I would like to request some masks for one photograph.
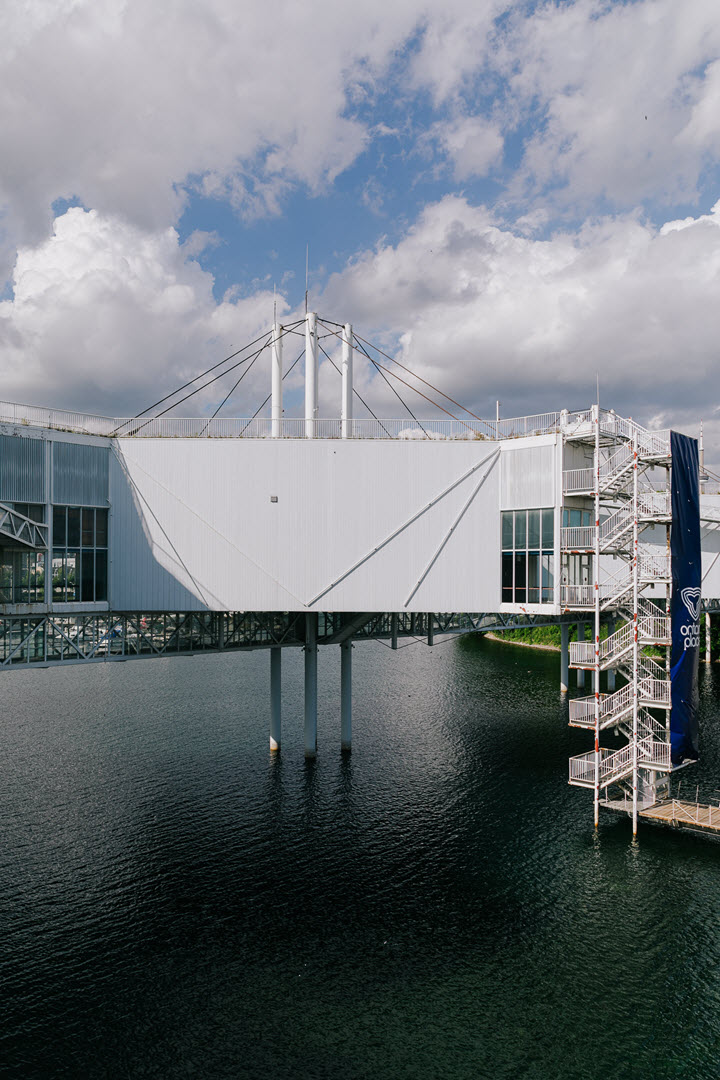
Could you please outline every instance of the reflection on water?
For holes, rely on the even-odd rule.
[[[302,748],[302,654],[285,652],[283,752],[268,754],[269,658],[266,654],[203,657],[5,674],[0,806],[3,919],[0,946],[5,1010],[0,1049],[10,1077],[318,1077],[429,1078],[606,1077],[715,1079],[720,1020],[720,845],[644,827],[633,844],[627,820],[606,817],[595,835],[590,797],[566,785],[567,757],[586,748],[582,732],[568,730],[556,655],[467,638],[429,649],[421,644],[395,653],[371,642],[354,649],[354,751],[342,756],[339,747],[339,649],[320,650],[319,758],[306,764]],[[703,764],[686,781],[710,799],[720,783],[720,748],[714,725],[719,675],[702,670]]]

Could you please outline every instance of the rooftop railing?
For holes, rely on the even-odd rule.
[[[271,418],[206,418],[166,417],[116,418],[92,414],[50,409],[16,403],[0,402],[0,423],[35,427],[105,437],[162,438],[272,438],[272,422]],[[484,440],[493,441],[554,433],[560,430],[560,413],[555,412],[501,420],[429,420],[360,418],[348,422],[348,437],[355,439],[456,440]],[[342,420],[337,418],[314,420],[315,438],[340,439],[343,435]],[[284,418],[281,425],[281,438],[297,439],[306,437],[306,420],[302,418]]]

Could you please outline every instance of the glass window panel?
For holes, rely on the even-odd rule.
[[[554,513],[553,509],[544,509],[542,512],[542,547],[546,550],[554,550]],[[564,517],[567,511],[563,511]]]
[[[76,550],[68,550],[65,556],[65,576],[66,598],[67,602],[75,602],[79,600],[79,589],[80,553]]]
[[[82,510],[82,548],[89,548],[94,547],[95,541],[95,533],[94,522],[95,514],[94,510],[86,508]]]
[[[554,577],[553,570],[553,555],[542,555],[542,602],[552,602],[554,598],[553,595]]]
[[[95,558],[95,601],[107,601],[107,551],[96,551]]]
[[[26,592],[24,587],[25,579],[23,571],[23,564],[26,561],[20,553],[15,553],[13,559],[13,602],[20,603],[26,601]]]
[[[79,507],[68,507],[67,542],[68,547],[79,547],[81,536],[81,512]]]
[[[83,550],[82,557],[80,593],[80,599],[84,602],[92,602],[94,599],[94,555],[93,551]]]
[[[521,603],[526,602],[526,551],[516,552],[514,558],[515,582],[515,603]]]
[[[45,562],[44,553],[40,552],[36,554],[34,572],[35,576],[34,581],[34,602],[40,603],[44,602],[45,568]]]
[[[502,548],[505,550],[513,548],[513,512],[502,512]]]
[[[5,603],[12,603],[12,583],[13,577],[12,564],[8,557],[7,553],[0,553],[0,593],[0,602]]]
[[[580,556],[581,564],[581,585],[587,585],[591,584],[591,556],[587,555]]]
[[[96,519],[96,537],[95,541],[96,547],[107,547],[107,521],[108,513],[107,509],[98,509],[95,511]]]
[[[540,547],[540,510],[530,510],[528,513],[528,523],[527,546],[536,549]]]
[[[578,509],[571,509],[569,512],[569,523],[570,527],[582,527],[582,511]]]
[[[30,504],[28,507],[28,511],[27,516],[34,521],[41,523],[45,521],[45,506],[42,504]]]
[[[592,525],[592,516],[591,511],[587,510],[582,511],[583,519],[583,526],[586,527]]]
[[[67,542],[67,531],[66,527],[67,511],[66,507],[55,506],[53,509],[53,542],[56,547],[63,547]]]
[[[504,552],[502,556],[502,601],[510,604],[513,600],[513,556],[512,552]]]
[[[563,508],[562,515],[562,527],[565,528],[569,527],[569,512],[567,508]]]
[[[526,511],[515,511],[515,549],[526,548]]]
[[[529,552],[528,557],[528,603],[540,603],[540,556],[539,552]]]
[[[54,550],[52,562],[52,596],[53,602],[63,602],[65,599],[65,581],[64,552],[61,550]]]

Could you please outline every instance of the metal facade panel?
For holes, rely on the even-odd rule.
[[[502,509],[525,509],[545,507],[554,507],[556,499],[556,459],[562,448],[553,436],[549,442],[543,442],[538,438],[535,445],[529,445],[515,446],[507,444],[502,445],[501,491],[500,496]]]
[[[0,440],[0,502],[20,502],[41,503],[45,501],[45,483],[46,479],[45,456],[45,441],[29,437],[1,435]]]
[[[53,503],[58,504],[89,506],[106,506],[108,499],[108,448],[72,442],[56,441],[53,445]]]
[[[120,440],[114,443],[111,461],[111,605],[118,610],[181,610],[208,608],[218,610],[367,610],[450,611],[497,610],[500,601],[499,450],[493,443],[325,440]],[[386,537],[412,518],[416,519],[383,547]],[[406,608],[406,602],[430,563],[431,567]],[[313,598],[334,581],[338,583],[313,604]],[[360,560],[362,565],[337,581]]]

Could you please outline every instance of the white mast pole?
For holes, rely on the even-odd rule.
[[[638,723],[639,659],[638,624],[638,607],[639,603],[638,592],[639,567],[638,562],[638,440],[636,430],[633,437],[633,603],[633,739],[632,756],[633,770],[632,774],[633,794],[632,828],[633,836],[637,835],[638,811]]]
[[[595,511],[594,552],[594,605],[595,609],[594,632],[594,691],[595,723],[595,774],[594,797],[594,824],[597,829],[599,822],[599,806],[600,784],[599,773],[600,759],[600,603],[599,582],[600,560],[600,428],[599,403],[594,406],[595,432],[594,467],[595,478],[594,507]]]
[[[283,373],[283,355],[282,326],[276,322],[273,327],[273,337],[271,349],[271,434],[274,439],[282,436],[282,418],[283,414],[282,395]]]
[[[309,312],[306,317],[305,375],[305,434],[307,438],[314,438],[316,434],[316,426],[318,407],[318,352],[317,315],[313,312]]]
[[[348,323],[343,327],[342,346],[342,391],[341,414],[341,430],[342,438],[350,438],[352,434],[353,402],[353,349],[352,326]]]

